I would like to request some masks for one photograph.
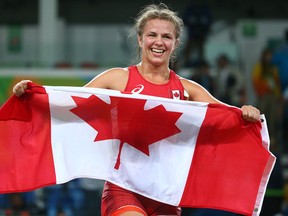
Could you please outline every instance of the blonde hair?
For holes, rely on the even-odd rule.
[[[159,5],[152,4],[145,7],[140,11],[138,16],[136,19],[135,25],[134,27],[136,32],[138,36],[142,36],[144,28],[147,22],[148,21],[152,19],[160,19],[169,21],[174,25],[176,38],[177,40],[180,36],[183,28],[183,23],[182,18],[178,17],[177,12],[175,12],[169,9],[164,3],[160,3]]]

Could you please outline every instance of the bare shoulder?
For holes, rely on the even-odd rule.
[[[181,77],[179,77],[180,80],[185,90],[190,92],[191,91],[196,91],[198,89],[202,89],[202,88],[197,82]]]
[[[107,89],[120,90],[120,91],[124,90],[125,87],[128,80],[129,75],[129,71],[128,68],[111,68],[101,73],[95,77],[88,83],[84,86],[86,87],[103,88]]]
[[[180,80],[184,88],[188,94],[189,96],[189,100],[194,101],[204,102],[213,103],[222,103],[219,101],[210,94],[206,89],[196,82],[182,77],[179,77]]]

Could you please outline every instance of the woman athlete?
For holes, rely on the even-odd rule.
[[[106,71],[97,76],[84,86],[86,87],[110,89],[138,94],[143,94],[175,99],[214,103],[223,103],[213,97],[210,93],[201,86],[195,82],[181,77],[169,68],[169,62],[180,43],[180,36],[183,25],[182,21],[175,12],[167,8],[167,6],[162,3],[158,5],[153,4],[145,7],[139,14],[135,23],[135,30],[137,35],[141,58],[140,63],[124,68],[113,68]],[[109,182],[106,182],[103,190],[101,211],[103,216],[132,216],[181,215],[181,208],[158,202],[124,189]],[[241,107],[243,118],[248,121],[259,121],[260,117],[260,113],[258,109],[249,105],[245,105]],[[28,80],[23,80],[14,86],[13,91],[16,96],[19,96],[25,92]]]

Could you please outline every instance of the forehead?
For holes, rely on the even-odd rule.
[[[150,31],[157,32],[166,33],[170,33],[175,34],[175,28],[173,24],[170,21],[161,19],[152,19],[147,21],[144,27],[144,32]]]

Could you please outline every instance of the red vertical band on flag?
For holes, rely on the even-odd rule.
[[[48,101],[48,97],[43,87],[29,83],[29,90],[19,98],[15,96],[11,97],[0,109],[0,129],[1,133],[0,146],[0,177],[1,181],[0,188],[0,193],[11,192],[17,192],[31,190],[47,185],[55,184],[56,180],[52,153],[50,131],[51,126],[49,105]]]
[[[241,115],[241,111],[236,108],[230,107],[225,108],[225,106],[213,104],[209,104],[205,119],[200,129],[192,162],[180,205],[183,206],[212,208],[225,210],[247,215],[252,215],[254,208],[255,202],[264,170],[269,158],[269,153],[262,145],[262,140],[260,132],[261,128],[260,122],[256,123],[250,123],[244,120]]]

